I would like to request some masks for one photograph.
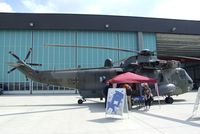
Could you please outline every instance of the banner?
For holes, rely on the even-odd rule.
[[[118,115],[122,116],[124,111],[124,108],[126,108],[128,112],[128,109],[126,95],[126,90],[123,88],[110,88],[109,87],[108,92],[106,107],[106,114],[109,115]]]

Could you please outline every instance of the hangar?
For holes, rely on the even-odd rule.
[[[170,19],[152,18],[121,16],[97,15],[69,14],[41,14],[19,13],[0,13],[0,46],[1,50],[0,57],[1,58],[0,67],[1,71],[0,76],[0,88],[4,89],[5,93],[64,93],[70,90],[63,87],[58,87],[51,85],[46,85],[39,83],[35,83],[28,80],[22,74],[17,71],[14,71],[9,74],[7,73],[10,69],[8,66],[7,62],[15,62],[14,58],[7,53],[10,51],[14,51],[20,58],[24,59],[29,48],[33,48],[30,58],[27,60],[28,62],[41,63],[42,67],[34,67],[39,70],[74,68],[95,67],[99,67],[103,66],[105,58],[110,58],[116,61],[135,54],[131,53],[126,53],[118,51],[119,50],[114,51],[74,47],[76,48],[45,47],[45,45],[52,44],[65,44],[77,46],[82,45],[101,46],[106,47],[123,48],[133,50],[149,49],[157,52],[159,58],[162,54],[169,55],[176,55],[185,56],[200,57],[200,21],[178,20]],[[183,65],[189,74],[193,79],[195,83],[200,84],[200,64],[197,62],[187,61],[183,61]]]

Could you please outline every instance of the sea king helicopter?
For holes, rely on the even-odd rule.
[[[180,67],[180,62],[173,60],[162,60],[158,59],[156,55],[151,50],[145,49],[140,51],[136,51],[124,49],[103,47],[80,46],[66,45],[45,45],[51,47],[75,47],[90,48],[101,49],[116,50],[128,52],[133,52],[138,54],[135,56],[131,56],[125,59],[121,60],[121,64],[117,66],[113,66],[113,63],[111,59],[106,59],[103,67],[93,68],[82,68],[59,70],[46,70],[42,71],[33,69],[32,66],[36,65],[37,66],[41,66],[41,64],[28,63],[25,61],[29,58],[32,48],[30,48],[24,60],[20,59],[15,53],[11,51],[8,53],[18,60],[16,63],[9,63],[9,65],[13,67],[8,73],[10,73],[16,69],[23,73],[27,77],[36,82],[43,83],[50,85],[63,86],[63,87],[72,88],[78,89],[79,93],[82,98],[78,100],[78,104],[82,104],[88,98],[98,98],[102,99],[104,97],[102,91],[105,85],[102,81],[108,80],[112,78],[117,75],[127,72],[132,72],[137,74],[142,75],[156,79],[158,84],[159,94],[161,96],[166,96],[165,101],[167,103],[173,103],[173,99],[171,96],[185,93],[192,89],[193,85],[193,81],[184,69]],[[152,88],[152,93],[156,96],[156,92],[154,88]],[[200,59],[194,59],[200,61]],[[191,59],[191,57],[188,58]]]

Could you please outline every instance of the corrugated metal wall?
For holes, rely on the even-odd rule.
[[[1,51],[0,56],[0,69],[2,70],[0,74],[0,82],[5,84],[6,82],[8,86],[6,90],[12,91],[13,90],[30,90],[24,87],[26,84],[26,80],[25,76],[18,71],[14,71],[10,74],[7,74],[7,71],[11,68],[5,63],[10,62],[16,62],[15,58],[8,54],[9,51],[14,51],[20,58],[24,59],[26,55],[29,48],[33,48],[33,51],[30,57],[27,61],[28,62],[40,63],[44,66],[38,67],[33,67],[39,70],[56,69],[75,68],[79,66],[79,64],[82,68],[89,67],[102,67],[106,58],[111,58],[114,62],[134,54],[117,51],[109,50],[105,50],[86,48],[74,48],[52,47],[46,47],[43,45],[48,44],[84,45],[95,46],[100,46],[118,48],[124,48],[132,50],[138,50],[137,32],[115,32],[93,31],[78,31],[56,30],[0,30],[0,47]],[[156,50],[156,39],[154,33],[144,33],[144,47],[152,50]],[[39,88],[39,84],[35,86],[34,90],[49,90],[44,87]],[[52,90],[59,90],[64,88],[53,87]],[[8,83],[15,83],[16,85],[12,86]],[[24,83],[24,86],[18,83],[20,82]]]
[[[200,43],[200,35],[191,35],[173,34],[156,34],[157,40],[157,46],[158,54],[160,54],[179,55],[189,56],[200,57],[200,52],[199,54],[200,48],[199,49]]]

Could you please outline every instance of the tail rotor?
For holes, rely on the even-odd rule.
[[[9,54],[10,54],[14,57],[19,61],[20,61],[20,59],[14,52],[10,51]],[[17,68],[15,67],[14,67],[7,72],[8,74],[15,70]]]
[[[13,68],[7,72],[8,74],[15,70],[17,68],[15,67]]]
[[[32,51],[32,48],[30,48],[24,60],[24,62],[28,59]]]
[[[42,66],[42,64],[32,63],[28,63],[25,61],[29,58],[32,51],[32,48],[30,48],[24,60],[22,61],[14,52],[10,51],[9,54],[16,58],[18,60],[17,63],[26,64],[33,66]],[[17,68],[15,67],[14,67],[7,72],[8,74],[15,70]]]
[[[20,59],[14,52],[10,51],[9,54],[10,54],[18,60],[20,60]]]
[[[34,63],[25,63],[32,66],[42,66],[42,64]]]

